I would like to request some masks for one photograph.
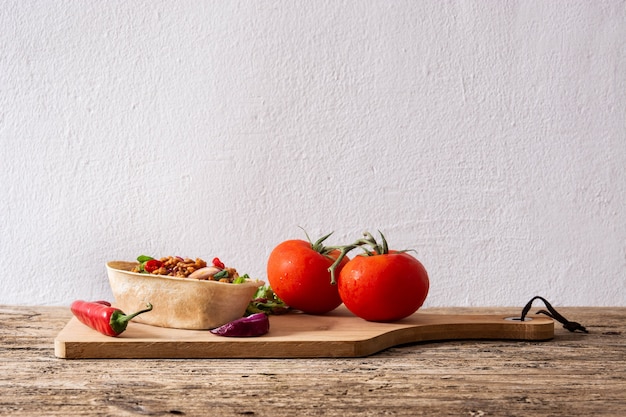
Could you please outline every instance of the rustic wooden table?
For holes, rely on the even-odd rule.
[[[229,416],[348,416],[352,415],[521,416],[626,416],[626,308],[558,308],[568,319],[581,322],[591,333],[569,333],[556,322],[554,339],[544,342],[458,341],[414,344],[391,348],[369,357],[344,359],[293,359],[111,360],[67,360],[54,357],[54,339],[72,316],[68,308],[0,306],[0,416],[138,416],[142,415]],[[450,309],[427,309],[428,312],[451,314],[519,314],[519,309],[501,308],[454,308]]]

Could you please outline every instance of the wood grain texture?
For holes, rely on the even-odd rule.
[[[62,358],[74,359],[97,358],[179,358],[299,358],[322,357],[360,357],[370,355],[391,347],[409,343],[465,339],[531,340],[548,340],[554,336],[554,325],[552,320],[541,315],[524,321],[509,320],[503,315],[472,315],[430,314],[419,312],[403,320],[392,323],[377,323],[364,321],[350,313],[343,305],[326,315],[289,314],[270,317],[270,332],[262,337],[238,338],[216,336],[207,331],[184,330],[151,326],[132,322],[123,334],[115,338],[104,336],[82,324],[73,317],[55,339],[55,356]]]
[[[589,334],[569,333],[557,325],[551,341],[455,341],[411,344],[387,349],[377,354],[363,358],[291,359],[154,359],[65,360],[54,357],[54,339],[71,318],[69,308],[0,306],[0,415],[15,416],[165,416],[169,415],[278,416],[434,415],[441,416],[626,416],[626,308],[558,308],[567,318],[580,322],[590,330]],[[456,309],[430,309],[424,312],[438,314],[519,314],[519,308]]]

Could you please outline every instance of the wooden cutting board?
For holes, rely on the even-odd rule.
[[[370,355],[391,347],[410,343],[466,339],[518,340],[548,340],[554,337],[554,323],[550,318],[535,316],[524,321],[512,320],[510,316],[488,315],[449,315],[418,312],[403,320],[392,323],[380,323],[368,322],[352,315],[343,305],[329,314],[318,316],[295,313],[270,317],[270,332],[260,337],[240,338],[216,336],[207,331],[186,330],[163,328],[131,322],[126,331],[116,338],[104,336],[82,324],[73,317],[55,339],[55,355],[60,358],[73,359],[102,358],[287,358],[361,357]]]

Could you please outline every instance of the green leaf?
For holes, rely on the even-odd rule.
[[[261,312],[272,315],[284,314],[288,312],[289,308],[273,291],[269,285],[265,285],[258,288],[252,300],[248,305],[245,316]]]
[[[225,270],[222,270],[213,275],[212,279],[214,280],[218,280],[225,277],[228,277],[229,274],[227,270],[223,269]]]
[[[241,284],[245,282],[246,282],[247,279],[249,279],[249,275],[248,274],[244,274],[244,275],[238,277],[233,280],[233,284]]]

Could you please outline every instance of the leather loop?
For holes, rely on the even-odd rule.
[[[526,316],[531,308],[534,301],[538,299],[542,301],[545,305],[548,311],[544,310],[540,310],[535,314],[543,314],[548,316],[562,324],[564,328],[571,332],[580,331],[585,333],[589,333],[586,328],[579,323],[570,321],[560,314],[556,310],[546,299],[540,296],[535,296],[529,301],[523,309],[520,317],[520,321],[524,321]]]

